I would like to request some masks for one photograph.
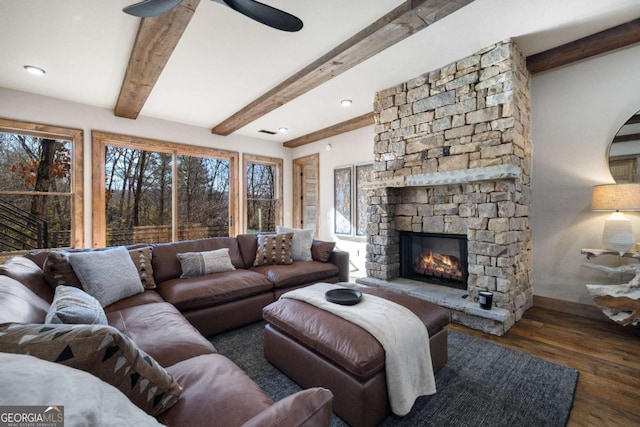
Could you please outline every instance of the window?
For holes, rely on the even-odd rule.
[[[97,173],[93,189],[94,209],[93,246],[110,246],[137,243],[156,243],[237,234],[233,219],[236,215],[236,183],[237,153],[233,152],[99,132],[93,132],[94,169]]]
[[[11,120],[0,119],[0,251],[5,253],[47,248],[72,247],[80,247],[84,246],[83,227],[83,161],[82,156],[83,132],[79,130]]]
[[[244,164],[243,168],[245,188],[244,206],[245,232],[252,233],[275,231],[277,225],[282,225],[282,169],[283,163],[282,159],[245,154],[243,158]]]

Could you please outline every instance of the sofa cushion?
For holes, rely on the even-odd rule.
[[[46,281],[52,289],[61,284],[69,286],[73,286],[78,288],[82,288],[82,285],[69,262],[69,252],[65,251],[51,251],[48,254],[44,262],[43,269]]]
[[[236,270],[231,261],[228,248],[222,248],[212,251],[194,252],[180,253],[177,255],[180,262],[182,271],[181,278],[185,278],[196,277],[208,274]]]
[[[259,234],[258,238],[256,255],[253,266],[266,265],[287,265],[293,262],[291,251],[293,233],[285,233],[283,234]]]
[[[245,422],[270,407],[274,403],[247,374],[230,360],[224,356],[217,354],[209,354],[196,357],[176,364],[166,369],[184,388],[183,394],[174,407],[162,414],[158,419],[161,423],[171,426],[240,426]]]
[[[0,324],[5,323],[44,323],[45,317],[49,308],[49,304],[38,296],[28,288],[13,278],[6,276],[0,276]]]
[[[145,304],[162,302],[164,303],[165,301],[156,290],[145,290],[144,292],[136,294],[132,296],[122,299],[104,308],[105,312],[109,313],[109,312],[121,310],[127,308]]]
[[[119,390],[87,372],[27,355],[0,353],[0,393],[2,404],[12,406],[39,405],[53,403],[64,407],[64,424],[71,426],[126,426],[162,426],[155,419],[137,407]],[[55,422],[55,417],[53,422],[45,422],[7,423],[11,425],[63,425]],[[95,403],[99,395],[99,404]]]
[[[332,408],[333,394],[330,390],[320,387],[315,387],[306,389],[284,398],[243,424],[243,427],[260,427],[265,426],[278,427],[301,426],[324,426],[331,425],[332,417]]]
[[[334,242],[329,242],[314,240],[311,247],[312,258],[314,261],[325,262],[329,260],[332,253],[335,247],[336,243]]]
[[[32,291],[42,299],[50,303],[53,299],[53,291],[47,284],[43,270],[33,261],[23,256],[16,256],[7,260],[2,264],[0,264],[0,275],[11,277],[21,283]]]
[[[138,272],[127,250],[123,246],[100,251],[69,253],[69,260],[85,291],[96,298],[104,307],[122,299],[144,291]]]
[[[293,233],[292,246],[291,250],[293,261],[311,261],[312,259],[311,248],[314,230],[312,229],[302,229],[278,226],[276,228],[276,233],[280,234],[285,233]]]
[[[290,265],[270,265],[254,267],[251,270],[259,273],[267,277],[273,284],[276,288],[296,286],[324,280],[338,275],[339,270],[336,265],[329,263],[323,263],[315,261],[297,261]]]
[[[203,239],[177,242],[157,244],[152,245],[152,263],[156,285],[168,280],[178,278],[182,274],[180,262],[177,256],[177,253],[210,251],[215,249],[228,248],[230,257],[233,264],[236,268],[243,268],[244,264],[238,246],[237,238],[229,237],[217,237]]]
[[[274,285],[263,275],[256,272],[240,269],[229,272],[215,273],[194,278],[169,280],[159,284],[157,290],[164,299],[172,304],[180,311],[185,311],[222,304],[271,290]]]
[[[152,258],[151,249],[149,246],[145,246],[128,250],[130,255],[137,270],[144,289],[155,289],[156,285],[153,274],[153,270],[151,262]]]
[[[118,388],[122,392],[135,404],[149,414],[156,416],[174,404],[181,393],[181,387],[156,361],[143,351],[129,338],[111,326],[93,325],[25,325],[10,324],[0,326],[0,348],[7,353],[29,354],[39,358],[83,370]]]
[[[151,356],[162,366],[169,366],[183,360],[203,354],[215,353],[215,347],[207,340],[169,303],[163,302],[141,305],[107,313],[109,324],[129,336],[143,350]]]
[[[70,286],[60,285],[56,287],[54,299],[49,309],[45,319],[45,323],[62,324],[94,324],[107,325],[107,319],[104,310],[98,301],[93,297],[80,289]]]

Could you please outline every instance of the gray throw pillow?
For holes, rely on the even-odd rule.
[[[106,325],[108,324],[105,312],[99,302],[93,297],[80,289],[74,287],[62,285],[56,287],[54,298],[45,318],[45,323],[62,324],[95,324]]]
[[[236,270],[231,261],[228,248],[222,248],[210,251],[178,253],[177,256],[181,264],[182,272],[181,278],[197,277],[207,274]]]
[[[107,306],[122,299],[144,291],[138,272],[126,248],[121,247],[99,251],[69,253],[69,260],[85,291],[96,298],[103,307]]]
[[[300,229],[281,226],[277,226],[276,231],[277,234],[289,233],[293,233],[293,238],[291,246],[291,253],[293,261],[310,261],[313,259],[311,249],[314,230],[312,229]]]

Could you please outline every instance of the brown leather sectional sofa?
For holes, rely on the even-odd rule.
[[[348,272],[348,253],[334,251],[327,262],[311,261],[297,261],[290,265],[252,267],[257,245],[255,235],[240,235],[235,238],[216,238],[152,245],[152,263],[157,290],[149,290],[121,300],[105,308],[109,324],[128,336],[172,375],[183,388],[178,402],[157,417],[160,422],[169,426],[208,426],[212,425],[237,426],[243,425],[254,426],[327,426],[331,415],[332,393],[322,387],[302,391],[275,403],[236,365],[218,352],[205,337],[262,319],[262,309],[286,290],[320,281],[335,282],[346,280]],[[9,323],[42,324],[54,292],[46,282],[42,268],[47,251],[11,258],[0,266],[0,324]],[[180,278],[180,264],[176,257],[177,253],[214,250],[224,247],[229,248],[230,257],[237,270],[186,279]]]

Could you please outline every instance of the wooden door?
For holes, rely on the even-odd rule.
[[[319,225],[319,153],[293,160],[293,226],[299,228],[313,228],[317,237]]]

